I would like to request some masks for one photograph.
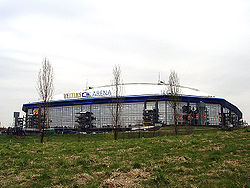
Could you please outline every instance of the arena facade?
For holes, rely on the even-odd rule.
[[[114,87],[113,85],[91,88],[78,92],[69,92],[55,96],[53,100],[49,102],[49,113],[50,127],[68,127],[73,128],[77,126],[76,119],[76,114],[80,112],[92,112],[95,119],[92,125],[97,128],[112,126],[112,121],[111,108],[114,97]],[[234,105],[222,98],[218,98],[193,88],[180,86],[181,90],[180,96],[178,98],[178,124],[206,125],[213,126],[238,126],[239,122],[242,118],[242,112]],[[157,113],[159,116],[158,123],[165,125],[169,125],[173,124],[174,118],[172,109],[169,102],[171,99],[170,95],[165,94],[169,85],[160,82],[158,83],[130,83],[121,85],[122,91],[122,98],[121,127],[131,127],[144,124],[143,111],[150,109],[156,109]],[[26,116],[37,113],[42,102],[31,103],[23,104],[23,110],[26,114]]]

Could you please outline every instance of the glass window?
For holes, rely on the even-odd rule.
[[[63,107],[62,115],[65,116],[71,116],[72,118],[72,107]]]

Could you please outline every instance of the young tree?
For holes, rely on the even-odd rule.
[[[175,133],[177,136],[177,129],[178,115],[180,96],[180,91],[181,93],[179,79],[177,73],[175,71],[171,71],[170,74],[168,82],[167,94],[169,95],[170,101],[169,99],[169,104],[173,110],[174,112],[174,121]]]
[[[43,143],[44,135],[44,129],[48,127],[49,127],[49,117],[48,106],[49,102],[52,98],[54,90],[54,86],[53,82],[54,76],[53,69],[48,59],[46,58],[45,58],[42,63],[42,67],[39,72],[38,76],[37,85],[37,90],[40,98],[42,102],[41,105],[39,112],[40,110],[40,118],[39,127],[41,135],[41,140],[40,138],[41,143]]]
[[[113,127],[114,131],[114,139],[117,140],[118,134],[119,129],[121,125],[121,120],[122,102],[122,83],[121,74],[121,70],[119,65],[115,65],[113,68],[113,77],[112,84],[114,88],[114,94],[111,106],[112,122]]]

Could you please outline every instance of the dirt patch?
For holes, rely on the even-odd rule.
[[[237,160],[225,160],[224,162],[225,166],[230,165],[235,166],[233,167],[237,167],[242,166],[241,162]]]
[[[6,187],[11,184],[11,180],[7,178],[1,178],[0,180],[1,186]]]
[[[175,140],[165,139],[160,141],[162,142],[160,143],[173,143],[174,141]]]
[[[146,180],[150,178],[150,173],[148,172],[146,172],[141,169],[132,169],[132,170],[126,173],[117,172],[113,172],[110,177],[103,182],[102,186],[110,188],[121,187],[141,187],[141,185],[140,185],[143,180]]]
[[[195,176],[191,175],[188,175],[184,176],[180,179],[184,180],[184,182],[189,181],[194,181],[195,180]]]
[[[136,150],[140,150],[142,148],[138,146],[133,148],[128,148],[127,150],[128,152],[132,152]]]
[[[96,148],[97,151],[106,151],[114,148],[110,146],[111,147],[100,148]]]
[[[101,159],[101,160],[106,163],[110,163],[111,159],[110,156],[107,156]]]
[[[121,149],[116,152],[120,154],[127,152],[127,150],[123,149]]]
[[[80,185],[85,185],[93,179],[94,178],[90,175],[86,173],[82,173],[84,174],[78,174],[73,178],[75,179],[77,184]]]
[[[128,153],[138,153],[140,149],[141,151],[142,148],[138,146],[136,147],[125,149],[121,149],[117,151],[119,154]],[[145,152],[144,150],[143,152]]]
[[[27,180],[26,179],[24,176],[20,175],[14,177],[14,181],[19,183]]]
[[[175,141],[170,139],[165,139],[163,140],[154,140],[151,142],[152,144],[157,143],[172,143]]]
[[[200,151],[219,151],[225,146],[223,145],[219,145],[221,146],[215,145],[211,145],[213,146],[210,145],[208,146],[203,146],[197,150]]]
[[[34,180],[38,179],[41,175],[39,174],[34,174],[30,176],[30,179]]]
[[[105,175],[105,172],[103,171],[99,171],[101,172],[94,172],[93,175],[99,177]]]
[[[187,168],[183,166],[179,166],[181,167],[175,167],[175,170],[181,171],[185,173],[185,174],[189,174],[194,172],[194,169],[190,168]]]
[[[64,188],[66,186],[60,185],[57,185],[53,186],[53,188]]]
[[[108,156],[105,157],[101,159],[100,160],[99,164],[102,165],[107,166],[105,167],[109,167],[112,162],[112,159]]]
[[[74,161],[78,159],[80,156],[76,156],[72,155],[72,156],[65,157],[66,159],[70,161]]]
[[[197,159],[193,162],[195,163],[200,164],[203,162],[201,160]]]
[[[176,164],[183,163],[189,163],[189,162],[191,159],[187,157],[183,156],[176,156],[174,157],[164,157],[162,161],[164,162],[171,163],[178,163]]]

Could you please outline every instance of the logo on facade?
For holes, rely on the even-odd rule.
[[[87,92],[82,92],[82,98],[86,98],[92,96]]]
[[[92,96],[111,96],[111,90],[96,90],[95,92],[94,90]]]
[[[78,98],[81,98],[82,95],[80,91],[79,93],[68,93],[64,94],[64,99]]]
[[[38,114],[38,110],[36,108],[34,111],[33,109],[33,114],[37,114],[36,115]]]
[[[89,92],[85,92],[69,93],[65,93],[64,95],[64,99],[82,98],[98,97],[106,97],[111,96],[111,90],[94,90],[91,95]]]

